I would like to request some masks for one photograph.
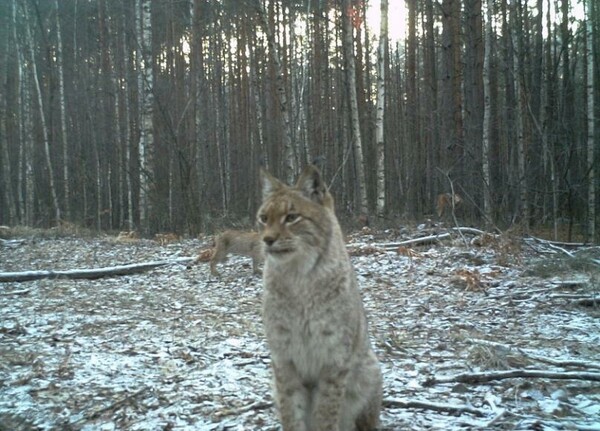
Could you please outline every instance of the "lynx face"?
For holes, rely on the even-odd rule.
[[[263,204],[258,212],[257,219],[265,249],[267,257],[281,261],[294,260],[298,258],[313,260],[322,252],[331,233],[331,208],[333,203],[328,191],[324,188],[315,193],[314,191],[308,192],[305,188],[307,180],[301,178],[296,186],[292,187],[286,186],[268,174],[263,172],[263,193],[266,193]]]

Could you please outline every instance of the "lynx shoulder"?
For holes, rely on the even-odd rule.
[[[339,224],[334,212],[333,200],[316,167],[308,166],[293,187],[284,184],[266,172],[261,173],[263,201],[257,215],[261,237],[265,247],[263,318],[265,332],[272,359],[275,384],[275,398],[284,431],[341,431],[372,430],[378,426],[382,392],[382,378],[379,363],[372,349],[367,332],[367,322],[356,279]]]
[[[244,256],[252,258],[253,264],[253,272],[256,274],[260,273],[259,265],[264,259],[262,242],[257,232],[251,232],[232,230],[227,230],[216,237],[214,251],[210,260],[210,266],[211,274],[218,276],[219,274],[216,267],[217,263],[226,261],[228,254],[232,254]]]

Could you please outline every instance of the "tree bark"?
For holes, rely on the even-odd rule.
[[[346,68],[346,81],[348,90],[350,117],[352,133],[352,147],[354,152],[354,156],[358,190],[359,210],[361,215],[368,216],[369,213],[366,186],[366,180],[359,115],[354,48],[353,27],[353,23],[350,14],[353,7],[350,0],[343,0],[342,5],[343,9],[342,14],[342,29],[343,37],[342,41]]]
[[[54,175],[54,170],[51,155],[49,131],[47,124],[42,91],[37,69],[37,63],[35,55],[34,43],[31,28],[27,3],[22,5],[24,11],[25,25],[31,65],[31,72],[37,97],[40,125],[41,125],[44,147],[45,162],[48,173],[49,186],[54,213],[54,221],[57,222],[61,219],[61,213],[56,190]]]
[[[59,81],[59,96],[60,118],[62,145],[63,167],[62,165],[63,197],[64,201],[65,217],[67,220],[71,220],[71,201],[69,159],[69,154],[67,130],[66,117],[66,104],[64,75],[63,58],[63,51],[62,34],[60,20],[59,5],[58,0],[54,0],[54,6],[56,13],[56,26],[57,48],[56,57]]]
[[[483,125],[482,134],[482,151],[483,197],[483,212],[487,223],[492,223],[492,207],[490,191],[491,186],[490,181],[490,141],[491,119],[491,95],[490,68],[493,36],[492,17],[493,0],[487,0],[486,5],[487,10],[486,14],[485,31],[485,49],[483,71],[483,83],[484,105]]]
[[[276,83],[276,91],[279,103],[279,107],[283,122],[283,136],[284,174],[288,184],[292,184],[297,173],[297,169],[296,150],[293,142],[292,133],[292,128],[289,110],[284,68],[281,59],[278,46],[267,13],[261,0],[257,0],[259,13],[266,36],[269,47],[269,54],[275,69]]]
[[[152,0],[138,0],[140,20],[138,44],[141,48],[141,61],[139,73],[141,81],[140,134],[139,145],[138,143],[140,166],[140,193],[139,200],[140,222],[141,229],[147,233],[150,229],[150,216],[152,212],[152,198],[151,193],[153,188],[154,174],[154,123],[153,118],[154,106],[154,98],[153,89],[154,85],[153,72],[151,10]]]
[[[35,220],[34,208],[35,198],[35,190],[33,168],[33,123],[31,109],[31,80],[26,68],[26,62],[25,47],[21,42],[17,29],[17,5],[16,0],[12,1],[13,35],[17,49],[18,81],[18,111],[20,115],[19,128],[20,145],[19,146],[19,182],[19,198],[20,206],[23,212],[20,221],[26,225],[33,225]]]
[[[0,95],[0,158],[2,161],[2,172],[0,175],[3,180],[3,200],[5,203],[8,214],[7,219],[10,224],[17,224],[17,212],[13,184],[11,161],[8,145],[9,145],[7,133],[7,123],[8,105],[7,101],[8,95],[7,93],[9,80],[8,65],[8,58],[10,38],[7,33],[6,41],[3,44],[3,53],[2,57],[4,60],[0,69],[1,88]],[[6,30],[12,26],[10,22],[11,16],[7,15],[4,23]],[[5,214],[0,213],[0,218]]]
[[[511,5],[511,36],[513,48],[515,97],[516,119],[516,123],[515,127],[516,131],[517,161],[518,190],[519,192],[518,201],[519,215],[525,229],[528,231],[529,227],[528,181],[526,169],[526,156],[524,122],[523,117],[528,113],[524,108],[526,98],[523,80],[524,74],[523,53],[521,48],[522,40],[522,34],[521,21],[519,14],[518,4],[516,2]]]
[[[380,0],[380,30],[378,50],[377,69],[377,91],[376,114],[376,137],[377,159],[377,214],[380,218],[384,216],[386,207],[385,170],[385,124],[384,120],[385,108],[385,78],[388,38],[388,0]]]
[[[594,50],[593,13],[594,9],[592,0],[588,0],[584,3],[587,7],[586,24],[586,42],[587,64],[587,166],[588,188],[587,207],[588,205],[587,224],[587,236],[588,242],[595,242],[595,222],[596,218],[595,205],[596,200],[595,197],[596,190],[595,179],[595,153],[594,149],[595,143],[595,130],[594,123],[595,119],[594,104]]]

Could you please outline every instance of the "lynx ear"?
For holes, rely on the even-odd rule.
[[[260,172],[260,176],[262,188],[262,192],[263,200],[277,190],[284,186],[282,183],[261,167]]]
[[[308,198],[320,204],[328,206],[328,196],[330,196],[326,186],[322,179],[320,172],[316,166],[312,165],[308,165],[304,170],[296,183],[295,188],[303,193]]]

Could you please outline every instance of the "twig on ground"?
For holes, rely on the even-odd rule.
[[[132,400],[136,398],[143,393],[150,389],[146,387],[144,387],[137,391],[127,395],[104,407],[97,410],[92,411],[90,414],[83,417],[74,423],[75,424],[88,421],[93,420],[99,417],[103,414],[107,412],[113,412],[117,410]]]

